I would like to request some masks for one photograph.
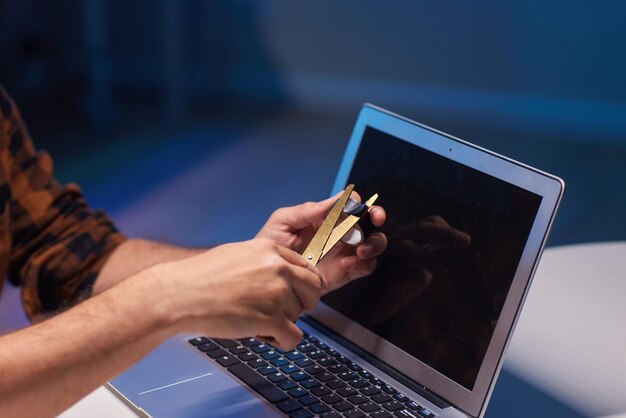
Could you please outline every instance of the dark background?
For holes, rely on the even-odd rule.
[[[361,102],[368,101],[565,178],[567,188],[549,246],[626,238],[626,53],[626,3],[619,1],[528,1],[467,3],[400,0],[393,2],[319,0],[311,3],[282,0],[182,1],[59,0],[54,2],[0,0],[0,80],[18,102],[37,145],[51,151],[61,180],[80,182],[91,205],[107,209],[126,232],[192,246],[250,238],[275,207],[326,196]],[[540,409],[552,416],[578,416],[576,412],[505,371],[498,382],[488,416],[524,416]]]

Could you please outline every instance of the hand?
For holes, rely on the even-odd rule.
[[[341,193],[320,202],[310,202],[291,207],[280,208],[272,214],[257,236],[270,239],[280,245],[297,252],[302,253],[323,221],[326,213],[333,205]],[[366,276],[372,273],[376,267],[376,257],[384,251],[387,245],[387,239],[384,234],[377,232],[371,234],[362,244],[356,247],[350,246],[340,242],[321,260],[317,267],[329,283],[322,291],[322,295],[332,291],[358,278]],[[386,214],[383,208],[379,206],[371,206],[369,213],[371,221],[377,227],[382,226],[386,219]],[[361,201],[360,196],[354,191],[351,197],[356,200]]]
[[[298,254],[267,239],[255,239],[250,241],[219,246],[196,256],[154,267],[158,283],[152,289],[165,292],[163,300],[171,311],[180,317],[180,332],[197,332],[214,337],[237,338],[261,335],[273,337],[273,345],[287,350],[292,349],[302,339],[302,332],[293,324],[302,313],[310,310],[318,304],[324,282],[321,274]]]

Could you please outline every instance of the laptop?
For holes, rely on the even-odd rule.
[[[297,321],[306,336],[294,351],[284,352],[254,338],[227,340],[195,335],[181,335],[171,338],[130,369],[111,381],[108,387],[140,415],[156,417],[321,417],[325,418],[458,417],[483,417],[501,366],[505,352],[562,197],[564,182],[556,177],[366,103],[362,106],[331,192],[335,194],[352,182],[363,197],[378,193],[389,219],[382,229],[390,239],[387,251],[380,256],[375,272],[324,296],[318,308]]]

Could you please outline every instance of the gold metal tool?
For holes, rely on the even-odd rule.
[[[364,205],[366,209],[356,214],[351,214],[338,225],[336,225],[347,203],[354,188],[354,184],[349,184],[340,197],[335,203],[309,244],[302,254],[311,265],[316,266],[319,262],[356,224],[375,202],[379,194],[375,194],[366,201]]]

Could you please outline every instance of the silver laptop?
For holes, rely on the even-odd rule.
[[[325,296],[317,309],[298,322],[306,337],[293,352],[282,352],[253,338],[238,340],[221,340],[186,334],[170,339],[129,370],[110,382],[110,388],[140,414],[156,417],[327,417],[479,417],[485,413],[507,346],[551,227],[565,185],[561,179],[373,106],[365,105],[361,110],[333,186],[333,195],[352,182],[363,196],[380,193],[380,203],[388,212],[388,223],[382,228],[389,238],[388,250],[379,258],[377,271]]]

